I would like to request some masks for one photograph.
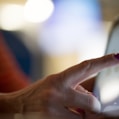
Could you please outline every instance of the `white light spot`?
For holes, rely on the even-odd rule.
[[[16,30],[22,27],[24,23],[23,16],[23,6],[14,4],[7,4],[9,5],[4,5],[1,9],[1,25],[2,29],[9,30]]]
[[[24,12],[25,19],[30,22],[36,22],[34,23],[41,22],[42,22],[48,19],[51,15],[54,9],[54,5],[52,1],[50,0],[28,0],[25,5]]]

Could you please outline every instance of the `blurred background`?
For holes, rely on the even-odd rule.
[[[112,21],[119,13],[119,0],[0,0],[0,29],[3,36],[6,44],[9,48],[14,57],[24,73],[30,77],[33,82],[41,78],[42,77],[50,74],[59,72],[86,59],[95,58],[104,55],[106,44],[108,39],[108,35]]]

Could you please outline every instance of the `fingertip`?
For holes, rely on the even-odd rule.
[[[119,60],[119,53],[115,54],[114,53],[114,57],[118,60]]]

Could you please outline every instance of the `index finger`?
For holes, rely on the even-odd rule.
[[[68,69],[62,72],[61,74],[63,77],[64,81],[66,84],[71,86],[72,85],[76,86],[74,85],[81,83],[83,81],[84,81],[91,76],[96,73],[97,73],[103,69],[106,68],[119,64],[119,53],[117,54],[110,54],[99,58],[88,60],[85,61]]]

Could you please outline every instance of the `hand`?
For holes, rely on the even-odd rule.
[[[80,85],[83,81],[86,81],[89,77],[107,67],[119,64],[119,60],[117,59],[115,55],[111,54],[113,55],[109,55],[99,58],[85,61],[62,72],[60,73],[49,76],[33,84],[27,88],[15,93],[11,94],[12,97],[15,97],[16,101],[21,108],[19,110],[20,113],[37,112],[39,112],[43,114],[48,116],[48,119],[50,118],[52,119],[57,118],[66,119],[81,119],[85,117],[85,119],[89,119],[88,115],[91,114],[93,118],[92,112],[99,112],[100,110],[100,104],[96,97],[94,96]],[[78,109],[81,111],[76,111]]]

